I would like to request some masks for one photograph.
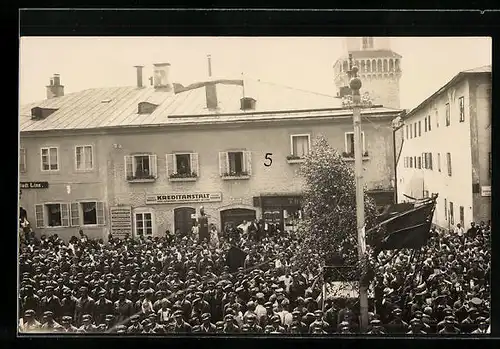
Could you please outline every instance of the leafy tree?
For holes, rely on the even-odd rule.
[[[348,163],[342,157],[339,152],[330,146],[325,138],[321,136],[316,139],[312,152],[301,167],[301,173],[305,180],[304,203],[304,218],[299,227],[298,233],[301,238],[301,245],[297,254],[297,259],[302,268],[321,265],[330,265],[336,253],[343,258],[344,265],[359,266],[357,248],[356,190],[353,162]],[[374,200],[365,193],[365,214],[366,230],[376,223],[376,208]]]

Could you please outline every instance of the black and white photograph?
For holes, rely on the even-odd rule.
[[[491,186],[492,172],[491,131],[492,39],[488,37],[230,37],[24,36],[20,37],[18,184],[18,335],[83,336],[311,336],[491,336]]]

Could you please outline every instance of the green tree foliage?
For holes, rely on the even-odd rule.
[[[334,253],[338,253],[343,256],[345,265],[358,265],[357,242],[356,191],[354,169],[354,163],[345,161],[337,150],[332,148],[324,137],[320,136],[315,140],[313,149],[301,167],[301,173],[305,180],[304,205],[304,218],[299,227],[299,233],[301,237],[301,246],[297,254],[297,259],[303,267],[315,267],[319,264],[328,266]],[[376,223],[376,211],[375,202],[365,192],[365,214],[366,230]]]

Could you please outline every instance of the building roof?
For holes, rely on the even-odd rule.
[[[402,58],[402,56],[395,52],[391,50],[381,49],[383,50],[363,50],[351,51],[348,53],[352,54],[352,58],[355,59],[379,58]]]
[[[258,81],[245,81],[245,84],[237,84],[234,79],[227,84],[220,80],[217,84],[218,111],[208,110],[206,106],[206,94],[204,85],[197,84],[189,85],[186,90],[177,94],[171,91],[157,90],[153,87],[122,87],[89,89],[63,96],[21,106],[20,111],[20,132],[30,132],[57,130],[83,130],[123,127],[158,126],[200,123],[235,122],[239,121],[281,119],[322,116],[328,108],[330,114],[346,115],[346,110],[342,108],[340,99],[315,93]],[[32,120],[30,110],[35,107],[57,110],[44,119]],[[243,90],[245,90],[245,96],[254,98],[256,102],[255,110],[247,111],[240,110],[240,100],[243,96]],[[148,102],[158,106],[151,114],[138,114],[138,105],[142,102]],[[378,113],[398,112],[399,110],[384,108],[371,108]]]
[[[467,70],[462,71],[457,74],[449,81],[434,93],[426,99],[416,107],[407,113],[404,117],[406,119],[412,116],[429,104],[433,100],[438,96],[448,89],[454,85],[458,83],[463,79],[472,75],[479,74],[491,74],[492,70],[492,65],[487,65],[485,66],[479,67]]]

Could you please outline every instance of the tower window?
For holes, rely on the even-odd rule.
[[[373,37],[363,37],[362,40],[362,48],[365,49],[372,49],[373,47]]]

